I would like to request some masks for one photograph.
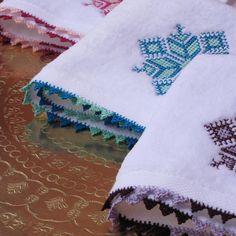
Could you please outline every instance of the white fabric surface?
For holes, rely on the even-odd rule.
[[[132,186],[152,186],[166,189],[186,198],[191,198],[214,208],[218,208],[236,215],[236,204],[234,200],[236,195],[234,184],[235,173],[226,169],[217,170],[209,165],[213,155],[218,155],[219,149],[213,142],[204,128],[204,124],[226,117],[234,117],[235,95],[236,29],[235,25],[236,19],[235,9],[215,0],[197,0],[193,1],[185,0],[141,0],[131,1],[127,0],[118,7],[101,22],[98,27],[89,33],[80,43],[75,45],[47,66],[33,79],[31,83],[38,82],[47,84],[73,94],[109,111],[114,112],[147,128],[140,141],[124,162],[112,191]],[[167,95],[163,96],[157,96],[149,76],[144,73],[137,73],[131,68],[142,64],[143,59],[139,49],[138,40],[146,38],[159,37],[165,38],[175,32],[177,23],[183,25],[187,31],[199,36],[205,32],[210,33],[224,31],[229,45],[229,55],[198,55],[180,74]],[[116,210],[130,219],[165,224],[172,226],[179,227],[175,219],[162,217],[155,209],[147,212],[141,205],[128,206],[125,202],[113,206]],[[71,10],[66,7],[62,9],[58,0],[58,9],[53,6],[43,13],[42,18],[46,18],[53,24],[57,23],[62,27],[68,27],[68,21],[78,20],[77,15],[72,14],[69,18],[64,20],[55,18],[52,12],[57,9],[63,17]],[[80,112],[84,112],[70,101],[65,101],[54,95],[46,95],[48,99],[60,106]],[[222,229],[222,222],[217,219],[211,219],[207,216],[195,217],[202,222],[209,222],[218,230]],[[107,131],[130,137],[137,138],[140,137],[126,130],[121,131],[108,126]],[[40,105],[40,100],[35,89],[29,88],[33,105]],[[234,220],[224,225],[226,230],[232,230],[234,236],[236,231],[236,224]],[[86,125],[104,128],[102,122],[85,121]],[[195,230],[195,225],[190,221],[183,226]],[[95,23],[102,17],[91,12]],[[91,21],[88,27],[80,28],[84,32],[90,31]],[[192,214],[188,207],[178,209]],[[74,25],[75,30],[79,30],[79,25]],[[81,19],[88,13],[80,15]],[[151,122],[149,117],[154,114]],[[44,7],[43,1],[41,7]]]
[[[138,0],[124,2],[105,18],[104,21],[83,40],[78,44],[71,48],[42,70],[39,74],[34,77],[33,81],[42,81],[69,91],[110,110],[118,113],[125,117],[135,121],[141,125],[146,126],[152,110],[157,104],[161,103],[162,98],[158,97],[155,93],[149,77],[142,73],[139,74],[132,71],[133,66],[140,64],[143,60],[137,43],[139,39],[156,36],[162,37],[166,37],[175,31],[175,26],[179,23],[186,27],[186,32],[191,32],[198,35],[203,32],[220,31],[224,30],[227,36],[230,49],[230,54],[236,54],[236,42],[235,40],[236,30],[235,26],[236,18],[235,10],[214,0],[205,1],[201,0],[194,1],[190,5],[188,0],[177,0],[173,1],[167,0],[148,0],[146,1]],[[139,12],[143,12],[142,16]]]
[[[94,5],[88,6],[84,6],[84,0],[59,0],[55,1],[45,0],[4,0],[0,5],[0,25],[2,29],[2,34],[12,39],[12,44],[20,42],[24,46],[33,46],[33,50],[46,49],[51,49],[55,51],[62,52],[67,48],[71,46],[79,40],[103,20],[103,16]],[[32,15],[34,17],[56,28],[54,29],[46,28],[39,22],[28,16],[22,16],[21,12]],[[48,32],[55,33],[71,41],[71,42],[60,41],[59,37],[49,37]],[[42,42],[52,44],[59,46],[64,46],[65,48],[58,48],[40,44]],[[5,16],[14,17],[11,19],[1,18],[1,15]]]
[[[84,34],[88,33],[94,25],[96,23],[102,19],[101,15],[96,8],[92,7],[84,7],[83,0],[59,0],[55,1],[45,0],[5,0],[1,3],[1,7],[13,8],[20,9],[33,15],[43,20],[49,24],[53,25],[67,29]]]
[[[235,72],[236,56],[223,56],[213,57],[204,55],[200,56],[185,69],[169,92],[167,96],[163,97],[162,102],[156,108],[153,116],[143,135],[124,161],[116,179],[112,192],[121,189],[138,186],[140,188],[149,186],[166,189],[186,198],[193,199],[208,206],[212,207],[236,214],[236,204],[235,171],[231,171],[224,167],[214,168],[210,165],[212,158],[216,158],[219,152],[219,148],[210,137],[203,125],[223,119],[234,118],[236,117],[235,107],[236,103],[236,96],[235,92],[236,86],[236,74]],[[165,220],[160,222],[156,216],[155,208],[151,212],[141,208],[138,204],[128,208],[126,204],[122,203],[115,208],[123,215],[131,219],[156,223],[158,222],[166,224]],[[225,224],[225,227],[231,230],[236,234],[236,221],[235,219]],[[212,220],[212,222],[217,224],[217,219]]]

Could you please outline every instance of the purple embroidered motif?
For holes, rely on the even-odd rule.
[[[231,144],[235,143],[236,139],[236,124],[235,120],[231,119],[223,119],[225,120],[220,120],[216,122],[215,122],[205,125],[205,127],[210,135],[215,144],[221,147],[225,145]]]
[[[220,166],[224,166],[228,169],[232,171],[236,171],[236,167],[235,169],[236,163],[236,120],[234,119],[224,119],[205,125],[205,126],[210,136],[215,144],[220,147],[220,149],[219,154],[217,159],[213,158],[213,159],[210,165],[215,168],[219,169]]]

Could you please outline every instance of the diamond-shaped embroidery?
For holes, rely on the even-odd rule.
[[[200,35],[200,39],[204,49],[203,53],[212,54],[228,54],[229,52],[229,46],[227,41],[226,36],[224,32],[213,32],[211,33],[203,33]]]
[[[165,94],[170,87],[178,76],[182,69],[192,60],[200,53],[215,54],[225,54],[229,53],[229,47],[227,42],[225,32],[212,32],[202,33],[199,37],[190,33],[184,33],[184,27],[179,24],[176,27],[176,33],[171,34],[166,38],[157,37],[139,40],[139,45],[141,52],[145,59],[143,63],[141,68],[135,66],[132,70],[138,73],[144,72],[145,73],[152,78],[157,94],[161,95]]]
[[[214,143],[220,147],[218,158],[218,161],[214,158],[211,163],[211,166],[217,168],[218,170],[220,166],[224,166],[228,169],[232,171],[233,171],[236,165],[236,120],[234,119],[223,119],[225,120],[221,120],[205,125],[205,127],[210,135],[210,136],[214,142]]]
[[[109,13],[118,5],[124,0],[87,0],[87,3],[84,3],[85,6],[93,5],[97,8],[100,9],[101,13],[105,15]]]
[[[236,126],[232,119],[226,119],[225,120],[221,120],[217,122],[211,123],[205,126],[207,129],[209,133],[215,144],[222,146],[228,144],[233,144],[231,143],[235,142],[236,136]]]
[[[141,51],[142,55],[147,58],[153,58],[156,56],[162,56],[167,52],[166,43],[165,45],[165,40],[160,38],[151,38],[147,39],[139,40],[139,44]]]

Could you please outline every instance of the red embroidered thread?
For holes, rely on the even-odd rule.
[[[99,9],[101,13],[105,15],[111,12],[116,6],[120,4],[123,0],[90,0],[90,2],[88,3],[83,4],[86,6],[92,5]]]
[[[13,45],[19,43],[24,47],[32,46],[34,51],[44,49],[58,52],[60,53],[67,49],[70,45],[74,45],[79,39],[83,37],[83,35],[77,33],[63,28],[52,25],[34,16],[29,13],[17,9],[0,7],[0,19],[5,21],[6,20],[13,20],[16,24],[19,23],[25,24],[28,28],[32,29],[36,29],[40,34],[46,34],[50,38],[58,38],[61,43],[65,43],[65,45],[60,45],[52,44],[43,41],[41,42],[34,40],[30,40],[26,38],[21,37],[8,32],[1,26],[1,35],[10,38]]]
[[[55,29],[56,27],[51,25],[46,22],[45,22],[42,20],[28,13],[21,11],[21,16],[25,18],[33,18],[36,23],[39,24],[40,24],[44,26],[49,29]]]

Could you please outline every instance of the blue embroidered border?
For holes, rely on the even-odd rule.
[[[66,91],[58,87],[53,86],[48,83],[40,81],[34,81],[26,86],[21,90],[25,92],[24,104],[28,104],[32,103],[30,96],[29,88],[33,86],[34,91],[37,91],[37,95],[40,99],[39,106],[42,107],[45,105],[51,105],[51,112],[47,112],[48,117],[48,121],[50,122],[60,121],[60,126],[64,127],[69,125],[74,127],[77,132],[90,128],[86,125],[79,122],[75,122],[68,119],[64,117],[62,118],[56,115],[55,112],[61,111],[65,111],[64,107],[53,103],[44,97],[44,93],[47,93],[49,95],[57,94],[62,100],[69,99],[75,105],[79,105],[83,107],[83,111],[89,110],[94,111],[94,117],[98,119],[99,121],[103,121],[105,126],[109,125],[110,126],[115,126],[116,128],[125,129],[132,131],[139,134],[143,133],[146,127],[139,125],[135,122],[128,119],[114,112],[111,112],[88,101],[72,93]],[[132,148],[137,141],[137,139],[129,137],[126,137],[124,141],[129,146],[127,147]]]

